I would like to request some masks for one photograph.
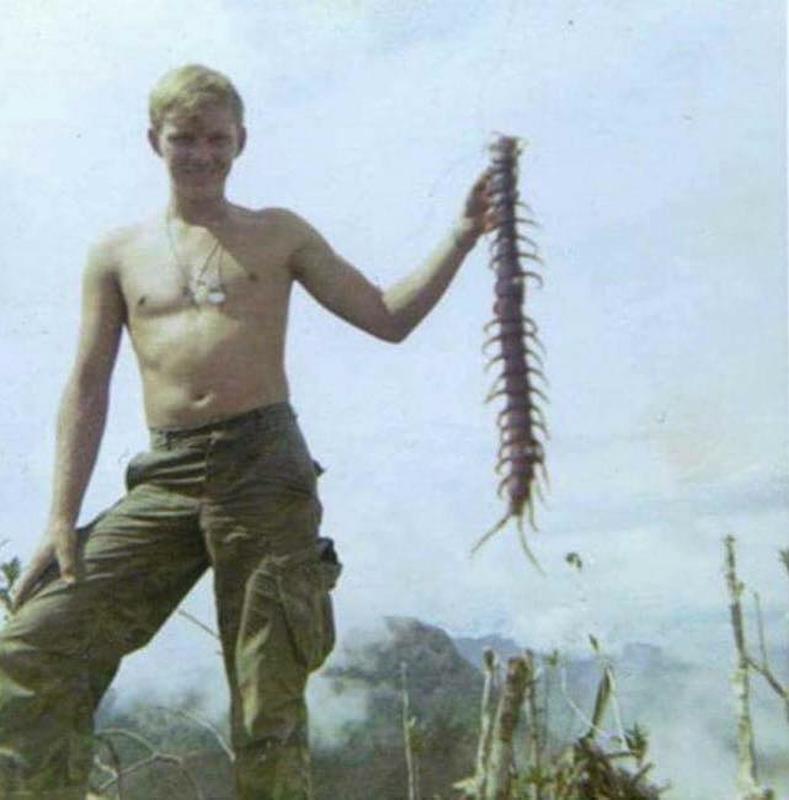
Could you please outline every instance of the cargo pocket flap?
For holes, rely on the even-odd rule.
[[[281,605],[292,641],[299,660],[310,672],[319,669],[333,649],[336,637],[332,602],[330,591],[335,586],[342,569],[331,540],[321,539],[314,548],[280,559],[272,559],[262,570],[274,578],[278,600]]]

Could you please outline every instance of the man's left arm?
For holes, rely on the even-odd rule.
[[[424,319],[444,293],[466,256],[476,243],[481,234],[495,227],[496,221],[491,209],[488,173],[484,172],[469,192],[462,214],[449,235],[434,251],[423,265],[387,290],[381,290],[354,267],[335,253],[317,232],[301,221],[303,242],[294,254],[292,263],[295,277],[315,299],[338,316],[359,328],[385,341],[400,342]]]

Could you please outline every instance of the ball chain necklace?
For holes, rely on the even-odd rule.
[[[173,234],[171,224],[172,216],[169,208],[166,214],[166,229],[168,241],[173,259],[184,282],[183,294],[189,297],[194,305],[199,306],[207,303],[213,305],[221,305],[227,298],[226,290],[222,282],[222,267],[224,251],[218,238],[214,237],[215,241],[199,269],[195,270],[192,265],[185,262],[180,258]],[[212,262],[216,262],[216,268],[213,275],[208,272]]]

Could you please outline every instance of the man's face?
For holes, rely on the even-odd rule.
[[[189,113],[175,111],[167,113],[158,131],[149,131],[149,139],[154,149],[165,161],[173,183],[179,190],[193,196],[212,195],[221,190],[235,158],[244,146],[245,130],[238,123],[231,109],[223,105],[213,104],[201,107]]]

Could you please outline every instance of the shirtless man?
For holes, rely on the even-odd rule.
[[[308,675],[327,657],[335,639],[329,591],[340,570],[330,542],[318,536],[321,509],[316,490],[317,465],[311,459],[289,403],[283,359],[289,296],[296,280],[323,306],[360,329],[389,342],[401,342],[434,306],[481,233],[495,226],[485,174],[476,182],[450,235],[420,269],[384,292],[336,254],[307,222],[285,209],[246,210],[227,201],[224,183],[246,140],[241,99],[225,76],[200,66],[187,66],[165,75],[151,93],[149,141],[168,169],[171,190],[167,210],[149,221],[112,233],[93,248],[84,274],[81,340],[59,413],[53,500],[47,531],[16,591],[14,614],[0,637],[0,786],[3,798],[83,799],[90,769],[93,713],[125,654],[146,644],[209,565],[214,571],[218,619],[231,695],[231,722],[238,800],[309,800],[310,794],[304,692]],[[106,419],[110,379],[124,325],[129,332],[141,371],[152,448],[129,464],[125,498],[87,526],[76,528],[79,510],[96,458]]]

